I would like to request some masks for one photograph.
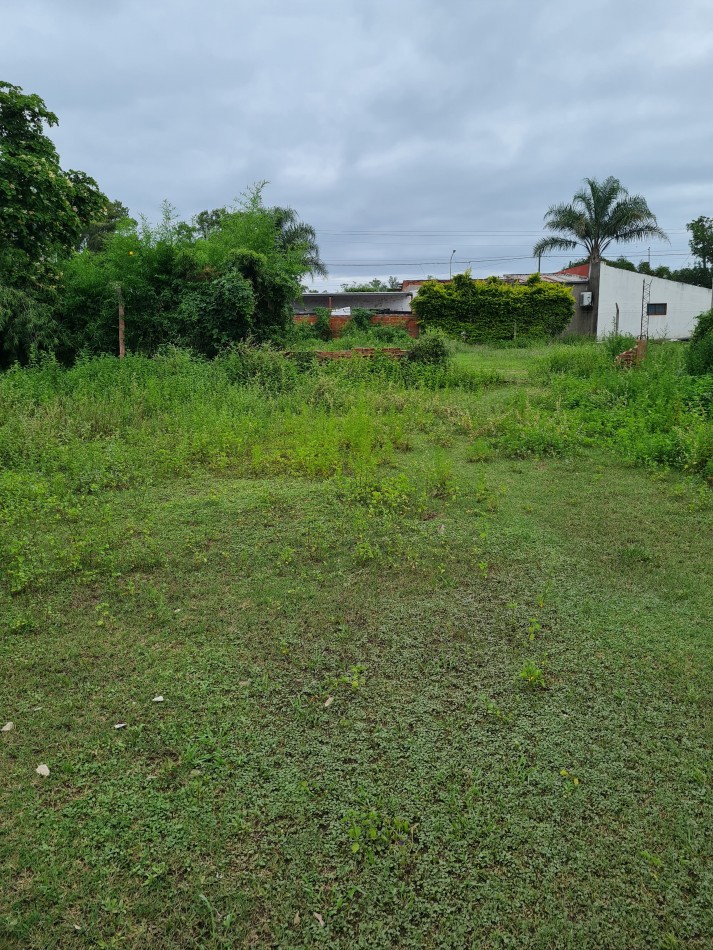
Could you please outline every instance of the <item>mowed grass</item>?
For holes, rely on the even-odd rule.
[[[711,499],[704,481],[670,472],[628,467],[603,448],[578,445],[578,425],[530,411],[531,377],[499,387],[416,388],[338,368],[276,383],[226,382],[216,369],[175,359],[164,366],[91,364],[50,382],[40,373],[6,384],[0,455],[3,462],[0,717],[15,727],[1,734],[0,945],[11,947],[302,947],[708,947],[713,937],[711,782]],[[460,370],[509,372],[538,358],[530,351],[459,353]]]

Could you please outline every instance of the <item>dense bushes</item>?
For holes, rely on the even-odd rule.
[[[453,278],[449,284],[432,281],[423,284],[411,307],[426,327],[439,329],[451,335],[463,335],[469,343],[484,343],[511,339],[523,336],[552,336],[563,332],[571,320],[574,310],[574,300],[570,292],[563,286],[532,279],[523,285],[510,285],[494,277],[484,281],[474,281],[467,272]]]
[[[321,266],[308,239],[310,228],[299,223],[289,209],[263,207],[261,184],[252,189],[234,210],[221,209],[210,228],[203,229],[178,219],[170,205],[164,204],[162,219],[154,226],[128,218],[121,219],[95,248],[69,253],[57,266],[56,281],[43,295],[0,285],[0,369],[48,353],[69,364],[80,354],[118,353],[119,314],[123,311],[125,344],[128,351],[152,354],[165,345],[185,346],[211,358],[227,345],[247,337],[257,341],[282,340],[292,325],[292,303],[300,294],[300,278],[311,269]]]
[[[699,316],[687,351],[686,368],[693,375],[713,374],[713,308]]]
[[[449,354],[446,342],[444,338],[441,334],[432,332],[423,335],[412,345],[409,351],[408,358],[410,361],[437,365],[447,365],[449,358]]]
[[[687,352],[686,365],[687,370],[691,375],[698,376],[702,375],[713,374],[713,331],[695,342],[691,343]]]
[[[694,343],[699,341],[705,336],[713,332],[713,308],[697,316],[697,322],[691,337],[691,342]]]
[[[330,318],[331,311],[327,308],[320,307],[316,309],[316,320],[313,326],[313,332],[317,339],[324,341],[328,341],[332,338],[332,334]]]

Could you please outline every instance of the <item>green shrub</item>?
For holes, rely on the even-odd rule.
[[[406,331],[401,327],[383,324],[374,324],[370,332],[377,343],[381,343],[387,345],[393,345],[400,344],[405,345],[410,344],[412,339]]]
[[[313,342],[316,338],[314,325],[305,321],[306,322],[293,323],[286,332],[284,342],[289,346]]]
[[[362,328],[352,319],[347,324],[341,336],[350,346],[365,346],[394,345],[399,344],[406,345],[411,343],[412,339],[402,327],[375,323],[367,323],[366,328]]]
[[[330,310],[327,308],[316,308],[315,311],[317,318],[315,324],[313,325],[316,336],[322,340],[327,341],[332,339],[332,334],[330,320]]]
[[[710,332],[697,338],[690,343],[686,355],[686,368],[689,374],[697,376],[709,374],[713,374],[713,328]],[[709,312],[713,314],[713,310]]]
[[[179,304],[177,325],[183,343],[198,352],[213,357],[224,347],[239,339],[249,337],[255,328],[253,320],[256,306],[256,300],[251,283],[236,270],[232,269],[212,280],[198,284],[196,288],[184,294]]]
[[[409,351],[408,357],[409,361],[414,362],[436,365],[447,365],[449,361],[449,354],[447,344],[445,339],[440,333],[426,333],[416,340]]]
[[[278,351],[272,349],[268,346],[254,346],[247,342],[239,342],[220,355],[214,365],[222,369],[230,383],[246,385],[255,383],[268,392],[281,393],[292,391],[296,386],[300,377],[300,366],[294,361],[286,358]]]
[[[634,347],[637,341],[636,337],[632,335],[625,335],[614,333],[605,337],[603,344],[610,357],[613,359],[620,354]]]
[[[360,331],[367,331],[371,328],[372,311],[368,309],[355,307],[357,308],[352,308],[352,317],[348,326]]]
[[[691,337],[691,343],[697,342],[705,336],[713,332],[713,307],[711,309],[701,314],[696,318],[697,322]]]

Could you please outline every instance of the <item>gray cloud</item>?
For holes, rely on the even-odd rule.
[[[161,199],[168,198],[184,216],[232,201],[252,180],[269,179],[268,201],[293,205],[317,229],[334,284],[358,276],[444,274],[452,248],[460,269],[470,259],[477,274],[530,268],[527,257],[549,203],[569,198],[585,176],[617,175],[632,191],[643,193],[673,242],[652,248],[653,260],[682,266],[687,245],[684,223],[699,214],[713,214],[709,91],[713,84],[713,27],[708,0],[629,2],[594,0],[586,6],[555,0],[501,0],[489,3],[460,0],[313,0],[249,3],[239,0],[128,0],[112,5],[89,0],[27,0],[5,6],[0,44],[1,77],[42,95],[61,122],[53,134],[65,166],[89,171],[110,196],[122,199],[135,212],[156,216]]]

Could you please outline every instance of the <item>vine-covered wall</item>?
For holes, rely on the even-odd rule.
[[[423,328],[439,329],[450,335],[465,335],[467,342],[480,343],[512,339],[518,336],[544,336],[561,334],[571,321],[574,311],[574,298],[567,287],[542,281],[536,274],[525,284],[508,284],[497,278],[489,278],[485,281],[476,281],[467,273],[455,276],[450,283],[431,281],[424,283],[412,303],[412,311],[417,315]]]

